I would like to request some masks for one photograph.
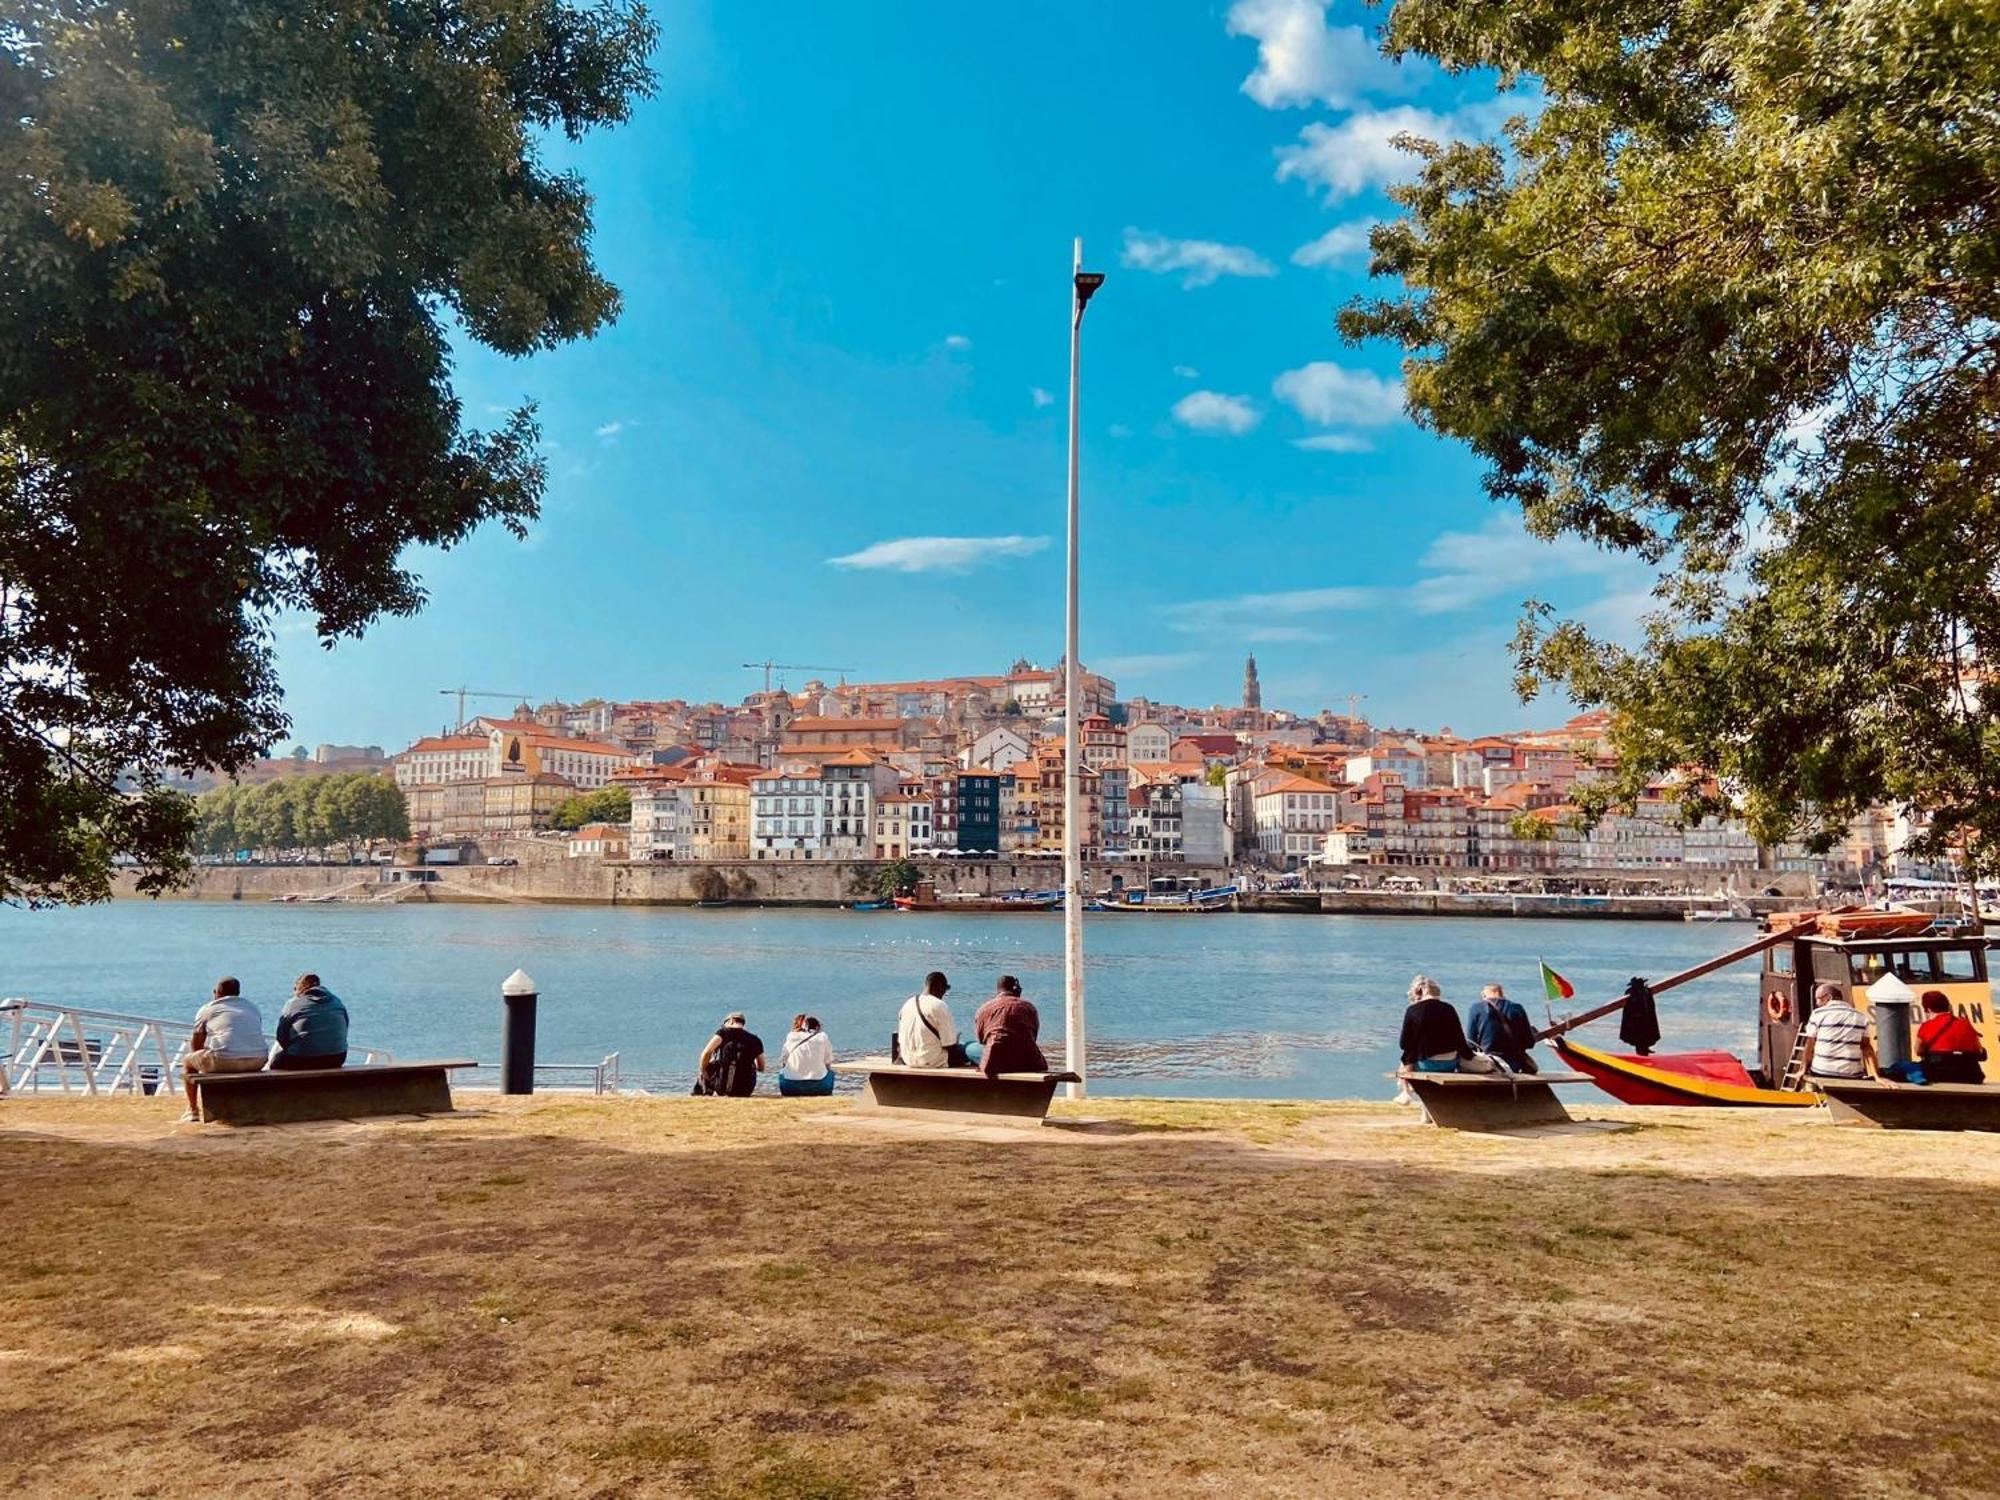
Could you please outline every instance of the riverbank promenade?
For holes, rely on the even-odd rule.
[[[1444,1134],[1392,1105],[1085,1101],[1039,1134],[865,1118],[841,1102],[466,1095],[454,1116],[247,1130],[178,1125],[160,1100],[0,1100],[0,1181],[7,1183],[0,1323],[0,1476],[9,1495],[634,1496],[849,1500],[878,1496],[1939,1495],[2000,1489],[2000,1326],[1976,1309],[2000,1249],[2000,1139],[1837,1131],[1817,1116],[1580,1107],[1577,1126],[1510,1138]]]

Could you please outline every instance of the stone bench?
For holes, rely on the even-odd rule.
[[[404,1114],[450,1112],[453,1108],[447,1070],[477,1066],[472,1060],[429,1060],[317,1070],[195,1074],[197,1112],[204,1121],[243,1125]]]
[[[989,1080],[978,1068],[916,1068],[878,1057],[837,1062],[839,1072],[863,1074],[866,1079],[860,1102],[862,1108],[958,1117],[985,1122],[1038,1126],[1043,1123],[1057,1085],[1081,1081],[1077,1073],[1066,1071],[1005,1073]]]
[[[1569,1122],[1572,1118],[1554,1092],[1552,1085],[1592,1082],[1588,1076],[1580,1073],[1492,1074],[1428,1072],[1402,1068],[1392,1075],[1415,1094],[1433,1123],[1450,1130],[1493,1131]]]
[[[1838,1125],[1886,1129],[2000,1130],[2000,1084],[1910,1084],[1877,1079],[1839,1079],[1810,1076],[1807,1081],[1825,1097],[1831,1118]]]

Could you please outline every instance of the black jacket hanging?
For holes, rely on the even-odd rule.
[[[1635,976],[1629,982],[1625,992],[1619,1035],[1621,1040],[1632,1047],[1641,1056],[1648,1055],[1662,1038],[1653,991],[1645,980]]]

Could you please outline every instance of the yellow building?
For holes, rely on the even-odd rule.
[[[749,786],[739,779],[690,780],[677,789],[684,799],[684,858],[700,861],[747,860],[751,855],[751,795]]]

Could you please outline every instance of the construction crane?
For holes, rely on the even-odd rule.
[[[764,691],[767,695],[772,691],[773,672],[793,670],[836,673],[844,675],[854,670],[848,667],[822,666],[780,663],[770,660],[742,663],[744,669],[762,670],[764,677]]]
[[[1369,695],[1362,693],[1349,693],[1345,695],[1349,708],[1347,719],[1351,730],[1360,725],[1359,704],[1367,699]],[[1337,697],[1344,695],[1331,695]]]
[[[466,723],[466,699],[471,698],[497,698],[520,702],[526,702],[528,695],[524,693],[506,693],[475,690],[462,686],[454,689],[439,690],[443,696],[455,696],[457,700],[456,730],[462,731]]]

